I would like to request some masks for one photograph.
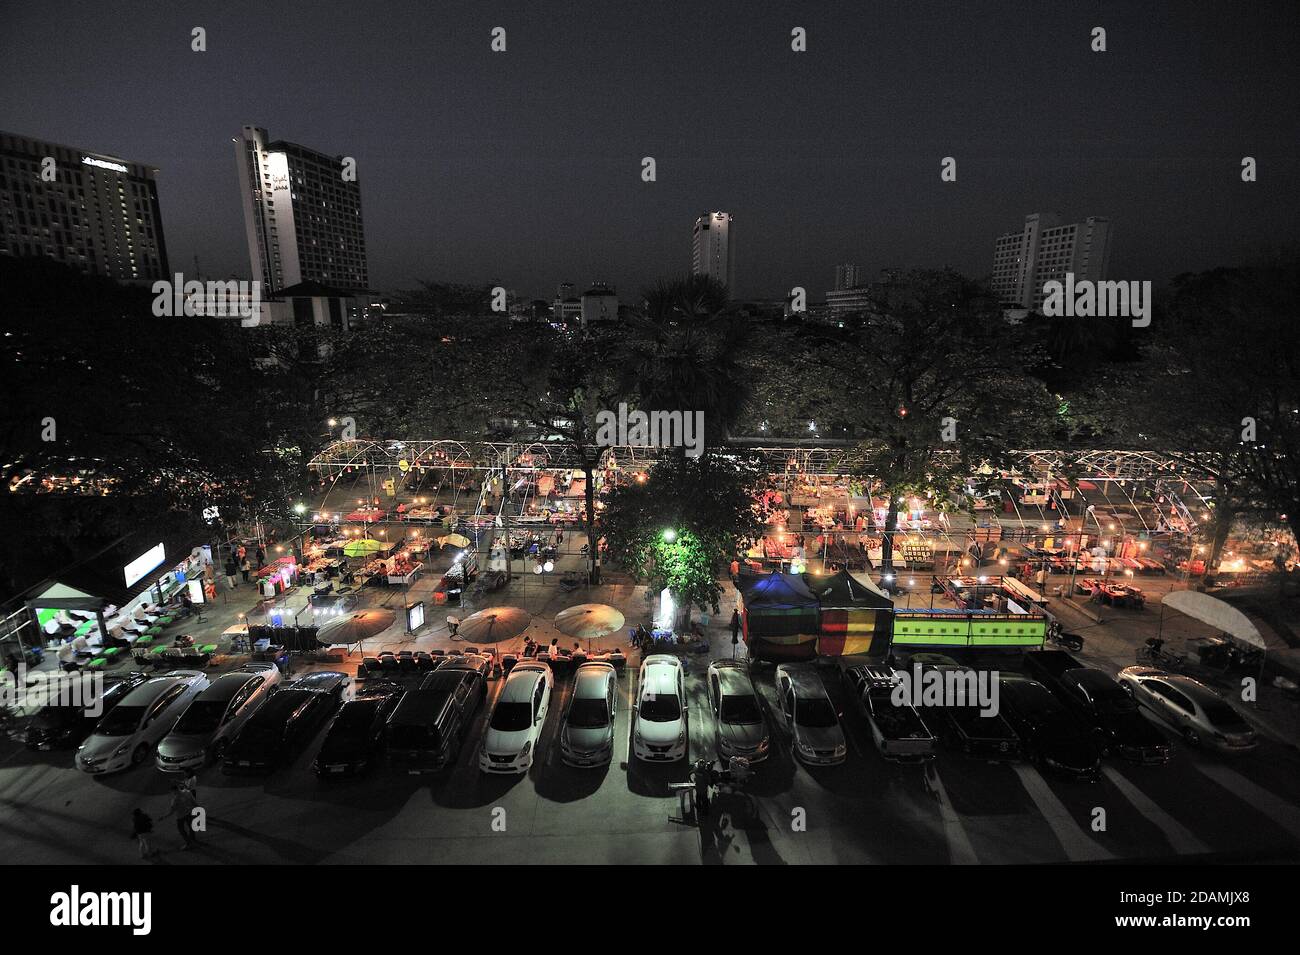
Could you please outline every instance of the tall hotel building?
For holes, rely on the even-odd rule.
[[[235,143],[252,275],[272,292],[310,281],[338,289],[363,290],[369,287],[359,183],[343,179],[343,156],[331,156],[285,141],[269,142],[265,129],[246,125]]]
[[[733,225],[731,214],[724,212],[711,212],[700,215],[695,222],[693,232],[693,244],[692,267],[693,274],[709,276],[726,285],[733,297],[735,293],[735,273]]]
[[[1052,214],[1032,214],[1027,216],[1022,231],[1002,235],[996,240],[992,287],[1003,303],[1040,311],[1044,299],[1043,284],[1053,280],[1064,281],[1066,272],[1072,272],[1077,280],[1101,281],[1107,277],[1109,261],[1110,221],[1103,217],[1088,217],[1082,222],[1061,225],[1059,216]]]
[[[49,257],[86,273],[129,283],[147,283],[169,276],[155,177],[158,169],[106,154],[0,131],[0,254]]]

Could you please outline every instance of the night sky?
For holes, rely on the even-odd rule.
[[[626,302],[656,277],[689,270],[691,221],[698,212],[720,208],[735,215],[738,295],[775,298],[798,284],[820,299],[839,260],[877,268],[950,265],[977,277],[989,274],[996,235],[1018,229],[1026,212],[1059,211],[1069,222],[1093,213],[1113,218],[1112,278],[1164,280],[1179,272],[1228,264],[1296,243],[1300,187],[1297,2],[936,2],[932,0],[856,0],[850,3],[708,2],[192,3],[4,3],[0,13],[0,128],[159,166],[163,224],[172,267],[189,272],[197,253],[205,277],[249,274],[232,142],[243,123],[265,126],[272,137],[358,158],[373,289],[412,288],[418,279],[501,283],[527,296],[551,296],[558,281],[610,281]],[[1259,182],[1242,184],[1238,166],[1244,154],[1259,160]],[[1090,28],[1107,27],[1109,53],[1090,51]],[[958,183],[940,182],[940,159],[957,157]],[[790,52],[790,30],[807,28],[809,52]],[[641,182],[641,157],[657,159],[658,182]],[[508,52],[490,52],[490,30],[507,29]],[[206,27],[208,52],[189,50],[193,26]]]

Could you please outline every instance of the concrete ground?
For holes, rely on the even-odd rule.
[[[571,685],[559,677],[535,765],[525,777],[484,777],[476,767],[476,746],[501,681],[493,681],[455,768],[434,779],[398,776],[382,770],[357,780],[319,781],[309,769],[320,735],[288,766],[265,778],[224,777],[214,767],[200,774],[199,796],[209,820],[203,849],[184,853],[168,821],[159,826],[157,841],[165,851],[151,864],[613,862],[640,863],[1009,863],[1198,857],[1292,858],[1300,849],[1300,758],[1293,741],[1267,729],[1258,751],[1232,760],[1175,744],[1175,758],[1168,766],[1144,767],[1108,760],[1102,782],[1090,785],[1059,780],[1024,764],[998,765],[945,751],[928,767],[894,765],[877,757],[865,722],[848,703],[834,667],[822,668],[823,678],[843,716],[850,747],[846,765],[810,770],[793,760],[772,685],[772,667],[758,666],[755,678],[773,728],[774,750],[744,794],[722,795],[704,828],[680,820],[680,805],[668,784],[687,779],[687,763],[649,767],[629,758],[630,712],[638,653],[620,678],[615,760],[608,768],[583,771],[559,763],[555,732]],[[148,764],[115,776],[94,779],[72,770],[70,752],[35,753],[0,740],[0,835],[7,863],[122,863],[139,861],[129,834],[130,811],[138,805],[158,818],[167,808],[168,782]],[[560,608],[587,601],[613,603],[635,624],[645,607],[642,589],[620,584],[570,593],[530,578],[493,599],[536,613],[535,639],[549,643],[549,621]],[[710,656],[731,657],[730,635],[725,625],[735,596],[729,589],[710,629],[712,653],[686,656],[691,760],[712,752],[714,728],[705,700],[703,674]],[[1112,670],[1131,660],[1134,637],[1124,617],[1083,631],[1089,640],[1084,659]],[[458,647],[440,623],[412,637],[386,632],[366,647]],[[209,617],[215,629],[248,606],[238,591]],[[622,643],[616,636],[596,647]]]

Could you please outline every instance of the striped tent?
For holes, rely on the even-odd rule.
[[[815,657],[818,622],[818,607],[816,598],[799,575],[774,573],[749,579],[741,594],[743,633],[752,658],[773,661],[805,660]]]
[[[880,651],[888,645],[892,622],[893,602],[870,582],[843,571],[826,578],[814,578],[813,589],[820,603],[820,624],[816,652],[822,656],[837,656],[871,653],[873,649]]]

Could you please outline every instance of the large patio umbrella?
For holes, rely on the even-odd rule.
[[[364,557],[383,549],[387,546],[384,542],[368,538],[363,538],[349,541],[344,544],[343,552],[346,557]]]
[[[513,607],[501,606],[486,608],[470,615],[460,622],[457,635],[472,643],[494,643],[515,638],[521,635],[533,622],[533,616],[525,610]]]
[[[360,644],[367,638],[382,632],[392,625],[397,616],[393,611],[385,609],[365,609],[331,621],[318,628],[317,639],[320,643],[331,646]]]
[[[624,615],[614,607],[603,604],[586,603],[571,607],[558,613],[553,621],[556,628],[568,635],[590,641],[621,629],[625,621]]]

